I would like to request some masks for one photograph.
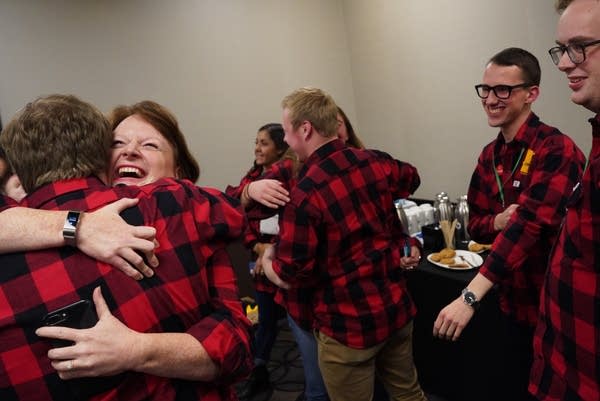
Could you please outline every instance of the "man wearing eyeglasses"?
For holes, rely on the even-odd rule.
[[[592,128],[592,147],[584,175],[568,203],[568,211],[556,245],[551,255],[540,298],[540,315],[534,338],[534,363],[532,368],[529,390],[540,400],[600,400],[600,45],[600,2],[596,0],[557,1],[556,9],[561,14],[558,24],[556,46],[548,51],[560,71],[565,72],[571,93],[571,101],[597,114],[590,121]]]
[[[498,378],[500,391],[507,391],[500,399],[521,400],[532,399],[527,390],[532,357],[533,331],[538,318],[539,294],[551,247],[557,238],[567,199],[581,176],[585,157],[572,140],[557,129],[543,123],[530,108],[540,94],[539,86],[541,75],[539,64],[535,56],[521,48],[507,48],[494,55],[486,65],[482,83],[475,86],[490,126],[500,130],[496,138],[483,148],[471,180],[468,194],[469,212],[469,232],[472,238],[481,243],[493,243],[491,251],[480,271],[456,299],[442,310],[434,324],[434,335],[455,341],[472,317],[481,299],[496,283],[506,332],[503,333],[509,344],[504,365],[514,367],[505,378]]]

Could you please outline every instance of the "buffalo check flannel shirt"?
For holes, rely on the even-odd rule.
[[[265,243],[270,243],[274,241],[274,236],[260,233],[260,221],[262,219],[248,219],[248,225],[244,234],[244,243],[247,248],[251,250],[251,257],[254,261],[258,255],[252,251],[253,246],[258,242]],[[265,178],[270,178],[261,174],[262,167],[253,167],[241,180],[239,186],[228,186],[225,191],[226,194],[235,198],[240,199],[245,186],[255,181]],[[253,275],[252,278],[255,290],[274,294],[278,288],[263,275]],[[245,210],[251,210],[257,203],[252,200]],[[276,212],[278,209],[269,209],[270,213]]]
[[[311,331],[313,327],[314,317],[313,305],[312,304],[314,293],[315,278],[308,279],[304,280],[295,287],[288,289],[277,288],[275,296],[275,301],[284,307],[289,316],[303,329],[307,331]],[[245,238],[246,243],[251,246],[259,240],[258,227],[260,220],[281,212],[282,208],[278,209],[274,209],[258,204],[254,204],[247,210],[248,222],[248,227]],[[281,182],[286,189],[290,192],[297,182],[297,164],[291,159],[287,158],[281,160],[273,165],[271,169],[263,178],[275,179]],[[276,236],[272,240],[277,241]]]
[[[585,157],[572,140],[555,128],[542,123],[533,112],[511,142],[506,144],[501,134],[483,149],[472,177],[468,194],[470,216],[468,229],[473,239],[481,243],[494,242],[491,252],[479,272],[493,282],[499,284],[500,304],[502,311],[518,322],[533,328],[537,322],[539,302],[539,294],[551,249],[558,235],[561,222],[565,214],[565,206],[573,188],[580,179],[585,161]],[[520,205],[503,231],[498,232],[493,229],[494,217],[512,203]],[[503,183],[505,202],[503,207],[494,172],[502,164],[499,174]]]
[[[403,241],[402,229],[394,207],[394,199],[407,197],[417,189],[420,182],[416,169],[409,164],[397,161],[382,152],[348,148],[337,138],[323,145],[307,158],[300,172],[298,182],[291,192],[291,200],[284,209],[280,225],[280,236],[273,263],[274,271],[285,281],[295,286],[316,274],[318,281],[314,288],[313,304],[316,328],[344,345],[354,348],[367,348],[380,343],[412,319],[416,311],[407,290],[404,274],[400,267]]]
[[[198,382],[165,378],[128,371],[116,387],[91,399],[98,400],[235,400],[235,395],[231,383],[251,370],[252,360],[250,349],[249,324],[243,313],[239,299],[234,272],[225,249],[227,243],[241,235],[246,223],[238,203],[216,190],[198,188],[189,182],[166,179],[149,186],[109,188],[93,177],[58,182],[42,186],[27,197],[25,206],[53,210],[92,210],[123,197],[141,198],[138,205],[123,212],[124,219],[131,224],[155,226],[159,244],[156,253],[161,263],[153,277],[135,281],[114,268],[94,260],[71,247],[40,251],[0,255],[0,400],[67,400],[72,398],[68,385],[58,377],[46,355],[52,344],[34,333],[47,312],[69,304],[83,298],[90,299],[94,287],[100,286],[112,313],[131,329],[142,332],[186,332],[197,339],[220,369],[219,378],[214,382]],[[3,207],[12,206],[4,202]]]
[[[568,400],[600,400],[600,116],[597,115],[591,122],[593,129],[592,148],[587,169],[581,182],[575,189],[568,205],[568,212],[557,243],[551,257],[541,294],[540,315],[534,338],[534,359],[529,389],[539,400],[551,401]]]

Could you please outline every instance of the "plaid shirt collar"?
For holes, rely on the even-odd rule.
[[[329,155],[346,147],[343,141],[339,139],[337,139],[327,142],[312,153],[305,161],[298,175],[299,179],[303,177],[306,173],[310,166],[318,163]]]
[[[526,148],[530,148],[535,138],[537,133],[535,128],[540,125],[539,117],[535,113],[531,112],[526,120],[522,125],[512,141],[510,143],[506,144],[502,132],[499,132],[497,138],[496,143],[497,149],[504,145],[511,147]]]
[[[44,204],[55,199],[57,195],[63,195],[67,193],[82,190],[89,188],[96,187],[105,188],[106,186],[97,176],[91,176],[86,178],[81,178],[62,180],[47,184],[44,185],[35,190],[23,200],[23,206],[34,208],[43,208]]]

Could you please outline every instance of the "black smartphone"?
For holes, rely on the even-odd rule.
[[[43,325],[48,326],[61,326],[78,329],[92,328],[97,323],[98,319],[94,306],[90,300],[80,300],[64,307],[49,312],[42,320]],[[54,347],[62,347],[74,344],[70,341],[56,339],[52,341]]]
[[[97,323],[98,319],[93,303],[88,300],[80,300],[66,306],[49,312],[42,320],[43,325],[48,326],[61,326],[79,329],[91,328]],[[113,376],[99,377],[90,377],[67,380],[67,384],[72,394],[71,399],[77,401],[83,401],[116,387],[124,379],[125,373]],[[54,348],[74,345],[71,341],[53,339],[52,344]]]

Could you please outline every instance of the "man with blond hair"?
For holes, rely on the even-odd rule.
[[[419,262],[420,252],[413,239],[410,254],[402,256],[402,248],[410,239],[403,233],[393,205],[394,199],[407,197],[416,190],[420,182],[416,169],[381,152],[347,147],[337,137],[337,106],[331,97],[320,89],[300,88],[282,100],[285,140],[304,163],[280,221],[280,237],[277,244],[264,252],[263,265],[268,278],[281,287],[313,286],[314,329],[318,345],[319,365],[331,400],[369,400],[373,395],[375,374],[383,382],[391,400],[424,401],[425,397],[419,385],[412,357],[412,325],[415,309],[407,291],[402,268],[412,268]]]

